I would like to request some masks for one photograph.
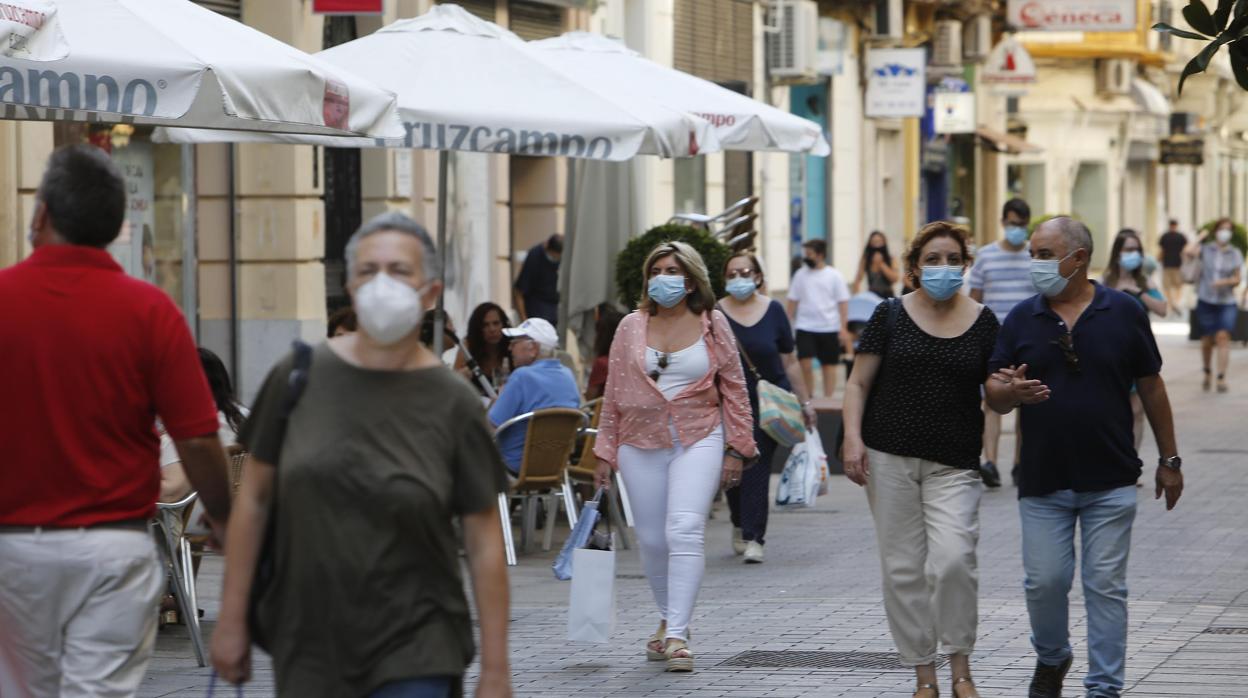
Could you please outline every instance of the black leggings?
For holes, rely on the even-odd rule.
[[[777,443],[757,426],[754,430],[754,437],[758,450],[759,458],[752,467],[744,471],[739,485],[726,491],[733,526],[742,529],[744,540],[764,544],[770,504],[770,489],[771,463],[777,447]]]

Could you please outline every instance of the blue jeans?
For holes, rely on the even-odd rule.
[[[452,680],[448,677],[429,677],[424,678],[400,680],[388,683],[370,694],[368,698],[448,698],[451,694],[451,684]]]
[[[1126,576],[1132,526],[1136,512],[1136,489],[1134,485],[1105,491],[1082,493],[1065,490],[1041,497],[1024,497],[1020,501],[1026,598],[1032,631],[1032,642],[1041,664],[1059,665],[1072,655],[1068,617],[1069,593],[1073,581],[1076,555],[1074,543],[1076,523],[1081,527],[1081,573],[1087,614],[1089,671],[1084,683],[1088,696],[1117,698],[1124,685],[1128,611]]]

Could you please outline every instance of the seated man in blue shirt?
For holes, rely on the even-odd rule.
[[[495,427],[517,416],[545,408],[577,408],[580,404],[579,390],[572,372],[557,360],[558,336],[553,326],[544,319],[531,317],[515,328],[503,329],[504,334],[511,338],[510,350],[515,368],[498,398],[489,411],[489,419]],[[519,475],[525,443],[526,425],[522,423],[508,428],[498,442],[504,461],[513,475]]]

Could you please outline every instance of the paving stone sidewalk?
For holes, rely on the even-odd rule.
[[[575,646],[565,641],[568,585],[554,580],[549,567],[553,554],[524,556],[512,573],[511,658],[516,696],[641,696],[754,697],[911,696],[914,676],[896,664],[881,602],[879,566],[873,529],[864,496],[856,486],[839,476],[816,509],[772,513],[765,565],[746,566],[730,554],[727,508],[720,508],[708,529],[707,571],[693,625],[698,671],[690,675],[664,675],[661,663],[647,663],[640,649],[657,622],[651,597],[634,550],[618,554],[617,625],[611,644]],[[1127,695],[1155,698],[1182,696],[1248,697],[1248,420],[1248,350],[1236,348],[1232,369],[1232,393],[1221,395],[1200,392],[1199,348],[1177,336],[1177,325],[1157,325],[1188,478],[1185,496],[1173,513],[1152,499],[1151,485],[1141,489],[1129,577],[1131,605]],[[985,495],[981,511],[979,640],[973,666],[983,696],[1024,696],[1034,662],[1021,586],[1020,537],[1015,491],[1008,485]],[[196,666],[183,628],[163,629],[141,696],[205,696],[209,672]],[[1076,657],[1064,694],[1079,697],[1086,665],[1084,612],[1077,580],[1070,610]],[[207,559],[201,572],[201,599],[209,633],[216,615],[220,581],[220,559]],[[796,658],[810,664],[785,668],[748,666],[747,652],[813,652]],[[262,657],[245,696],[273,696],[272,675]],[[1146,464],[1157,460],[1150,432],[1141,451]],[[949,673],[941,671],[942,694],[949,695]],[[1013,452],[1008,433],[1001,453]]]

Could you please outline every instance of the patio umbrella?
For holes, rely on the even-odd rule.
[[[405,134],[399,139],[328,138],[274,134],[248,134],[169,128],[156,137],[182,143],[231,142],[284,142],[346,147],[391,147],[440,150],[437,247],[445,263],[446,247],[447,152],[459,151],[623,161],[642,153],[674,158],[718,150],[718,139],[707,121],[654,101],[642,102],[619,96],[611,83],[587,84],[573,78],[511,32],[475,17],[456,5],[440,4],[421,17],[397,21],[370,35],[315,54],[329,63],[368,76],[397,94]],[[435,346],[442,338],[440,327],[435,327]]]
[[[92,121],[287,132],[396,137],[402,134],[393,94],[353,75],[350,71],[320,60],[253,29],[186,0],[11,0],[0,15],[0,119]]]
[[[420,17],[397,21],[369,35],[314,54],[328,63],[365,76],[396,93],[405,132],[397,138],[312,138],[274,134],[233,134],[174,128],[157,136],[174,143],[241,142],[282,142],[344,147],[389,147],[613,160],[626,160],[642,153],[676,158],[719,149],[717,139],[706,121],[653,100],[640,102],[621,97],[609,83],[587,84],[575,79],[508,30],[475,17],[457,5],[439,4]]]
[[[533,46],[549,57],[559,69],[585,83],[610,85],[614,92],[631,103],[661,103],[699,116],[711,123],[723,150],[778,151],[825,156],[831,151],[817,124],[708,81],[648,60],[619,41],[600,35],[583,32],[572,32],[555,38],[533,42]]]

